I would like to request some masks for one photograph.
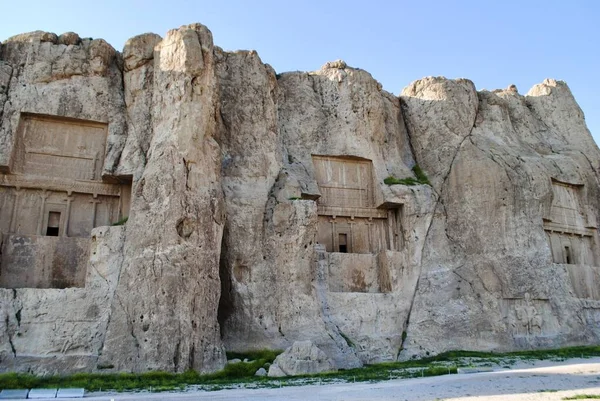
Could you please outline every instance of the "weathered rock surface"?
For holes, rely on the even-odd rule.
[[[335,370],[333,362],[329,360],[326,354],[310,341],[295,341],[292,345],[276,358],[272,365],[269,367],[268,376],[273,377],[292,376],[321,373]]]
[[[104,168],[104,175],[111,175],[119,159],[122,146],[127,135],[127,129],[124,110],[123,89],[120,55],[107,43],[102,39],[84,40],[78,45],[59,44],[56,35],[40,31],[19,35],[8,39],[2,43],[0,63],[0,105],[2,105],[2,123],[0,127],[0,166],[8,166],[15,144],[15,136],[21,112],[65,117],[109,123]],[[6,96],[3,102],[2,91]]]
[[[71,288],[62,290],[25,288],[1,291],[0,310],[2,314],[0,325],[0,354],[3,371],[35,372],[39,374],[51,374],[63,371],[75,372],[96,370],[98,366],[98,355],[103,346],[107,325],[111,318],[111,307],[123,260],[122,249],[125,238],[125,227],[100,227],[93,230],[85,288]]]
[[[101,358],[101,363],[114,365],[117,370],[164,370],[181,372],[191,368],[203,372],[213,371],[225,365],[225,355],[220,339],[217,312],[219,297],[219,257],[224,219],[222,191],[220,185],[220,148],[214,138],[216,131],[217,85],[213,57],[212,36],[204,26],[192,25],[169,32],[156,48],[154,78],[155,87],[152,112],[153,136],[143,175],[134,186],[128,229],[141,234],[128,239],[124,247],[124,261],[115,296],[119,301],[114,304]]]
[[[528,347],[550,347],[597,342],[597,298],[576,295],[582,291],[572,277],[589,269],[588,278],[598,287],[597,269],[574,265],[573,261],[555,263],[544,224],[559,193],[553,190],[557,182],[570,184],[580,192],[571,207],[578,208],[577,214],[596,219],[597,212],[586,212],[589,205],[597,209],[598,176],[596,167],[600,154],[585,126],[582,114],[564,83],[548,79],[524,97],[513,90],[478,93],[479,104],[475,106],[466,98],[460,105],[456,99],[443,101],[454,110],[471,108],[476,115],[472,129],[455,149],[447,169],[437,171],[423,158],[422,166],[433,173],[440,197],[424,250],[421,275],[402,357],[421,356],[453,349],[482,349],[503,351]],[[420,118],[423,102],[407,98],[407,116],[409,120]],[[431,130],[434,142],[445,142],[449,135],[442,130]],[[522,314],[523,308],[529,308],[529,314]],[[467,132],[466,123],[459,132]],[[426,81],[415,86],[433,84]],[[595,244],[589,251],[595,255]],[[594,229],[594,244],[598,240]],[[569,123],[563,123],[568,114]],[[595,221],[588,225],[596,227]]]
[[[154,47],[163,39],[157,34],[144,34],[129,39],[124,46],[123,55],[124,64],[123,68],[124,98],[126,109],[128,134],[115,173],[118,176],[139,178],[142,174],[147,161],[153,130],[153,117],[152,110],[153,106],[154,70]]]
[[[398,97],[386,92],[371,75],[340,60],[327,63],[318,71],[278,74],[253,51],[227,52],[213,45],[211,31],[196,23],[168,32],[165,37],[146,33],[128,40],[121,54],[101,39],[83,39],[74,33],[56,34],[38,31],[9,38],[0,44],[0,250],[7,250],[21,227],[14,217],[18,198],[33,188],[41,192],[24,200],[21,209],[47,215],[29,223],[41,237],[52,213],[75,213],[68,208],[80,185],[90,194],[91,226],[96,225],[96,209],[108,204],[96,190],[105,184],[118,185],[119,208],[128,219],[124,227],[96,227],[88,237],[77,240],[90,246],[84,288],[0,288],[0,370],[45,373],[81,371],[216,371],[226,364],[225,350],[289,349],[269,368],[269,376],[302,374],[427,355],[453,349],[508,350],[600,343],[600,242],[597,231],[600,212],[600,153],[586,127],[583,115],[565,83],[548,79],[521,96],[513,85],[505,90],[478,92],[471,80],[431,77],[413,82]],[[45,210],[47,176],[26,174],[13,167],[21,161],[26,117],[52,116],[65,124],[89,122],[106,128],[105,153],[92,161],[102,175],[64,189],[56,178],[49,181],[56,195]],[[62,145],[55,144],[31,157],[44,168],[67,168]],[[11,270],[0,253],[0,277]],[[428,175],[430,185],[412,169],[417,165]],[[405,179],[400,185],[385,185],[386,178]]]

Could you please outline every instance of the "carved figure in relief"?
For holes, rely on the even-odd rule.
[[[525,331],[525,335],[536,335],[541,334],[542,324],[542,317],[535,307],[529,293],[525,293],[525,297],[521,304],[515,305],[515,311],[516,317]],[[517,322],[510,322],[513,325]]]

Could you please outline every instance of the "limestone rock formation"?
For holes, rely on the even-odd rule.
[[[226,364],[225,350],[288,349],[270,369],[269,375],[358,367],[363,364],[424,356],[454,349],[498,351],[600,343],[600,246],[597,227],[600,214],[600,153],[585,125],[584,117],[565,82],[546,80],[522,96],[513,85],[504,90],[478,92],[470,80],[429,77],[411,83],[398,97],[385,91],[371,75],[338,59],[313,72],[277,73],[253,51],[228,52],[214,46],[210,30],[195,23],[169,32],[163,37],[149,33],[130,38],[120,54],[104,41],[38,31],[8,38],[0,46],[0,370],[57,373],[80,371],[216,371]]]
[[[332,361],[328,359],[327,355],[314,344],[310,341],[296,341],[287,349],[282,354],[278,355],[273,364],[269,367],[268,376],[273,377],[293,376],[320,373],[335,370]]]
[[[155,48],[154,88],[152,114],[152,137],[144,170],[133,190],[133,200],[127,225],[128,229],[138,233],[126,241],[123,251],[124,258],[115,297],[118,301],[113,308],[100,361],[117,369],[182,371],[192,368],[205,373],[224,366],[225,354],[221,344],[216,316],[219,299],[219,257],[224,219],[221,181],[220,148],[215,138],[217,126],[214,119],[217,97],[217,85],[213,58],[212,37],[207,29],[198,24],[171,31]]]
[[[512,90],[478,93],[478,105],[473,105],[471,101],[443,100],[457,115],[461,109],[471,108],[476,117],[470,130],[459,145],[454,148],[448,173],[438,172],[423,157],[422,168],[436,175],[432,179],[440,196],[426,245],[419,285],[403,353],[405,357],[439,352],[451,349],[475,349],[508,350],[530,347],[552,347],[598,341],[597,321],[598,299],[577,277],[587,276],[588,285],[596,291],[599,284],[598,275],[597,262],[597,205],[599,153],[583,120],[583,114],[564,83],[548,79],[524,97]],[[413,137],[421,134],[418,127],[422,106],[409,97],[406,102],[408,126],[416,128],[410,133]],[[433,141],[446,141],[445,132],[426,127],[428,131],[441,135]],[[530,308],[530,314],[522,314],[523,308]],[[568,113],[569,123],[563,123]],[[403,91],[404,96],[415,94]]]

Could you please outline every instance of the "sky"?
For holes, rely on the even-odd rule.
[[[16,34],[36,30],[60,33],[73,30],[83,37],[103,38],[120,51],[128,38],[146,32],[153,32],[163,36],[170,29],[195,22],[203,23],[212,31],[215,44],[226,50],[253,49],[278,72],[317,70],[329,60],[343,59],[351,66],[368,70],[388,91],[397,95],[412,81],[427,76],[472,79],[478,90],[504,88],[514,83],[523,95],[534,85],[549,77],[566,81],[583,111],[589,128],[596,141],[600,144],[600,79],[595,78],[600,71],[600,0],[480,0],[396,1],[370,0],[320,1],[250,0],[246,1],[136,0],[103,0],[91,2],[58,2],[31,0],[0,0],[0,41]]]

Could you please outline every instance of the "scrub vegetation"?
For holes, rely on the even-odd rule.
[[[241,362],[227,364],[223,370],[211,374],[201,375],[194,371],[177,374],[164,372],[150,372],[141,374],[123,373],[80,373],[67,376],[39,376],[17,373],[8,373],[0,374],[0,389],[37,388],[66,388],[81,387],[89,391],[134,391],[138,390],[157,391],[166,391],[190,389],[218,390],[229,388],[255,388],[293,386],[321,383],[348,382],[372,382],[392,379],[442,375],[457,373],[458,368],[493,366],[500,368],[508,368],[518,362],[541,360],[563,360],[569,358],[584,358],[600,356],[600,346],[591,346],[546,350],[523,351],[508,353],[498,353],[463,351],[452,351],[423,359],[367,365],[361,368],[337,371],[313,375],[279,378],[258,377],[253,375],[261,367],[267,369],[281,351],[265,350],[246,353],[227,353],[228,359],[240,358]],[[598,396],[578,395],[576,399],[598,398]]]
[[[407,185],[409,186],[421,184],[422,185],[431,185],[429,179],[419,166],[415,165],[412,170],[416,177],[409,177],[400,179],[390,176],[384,179],[384,183],[387,185]]]

